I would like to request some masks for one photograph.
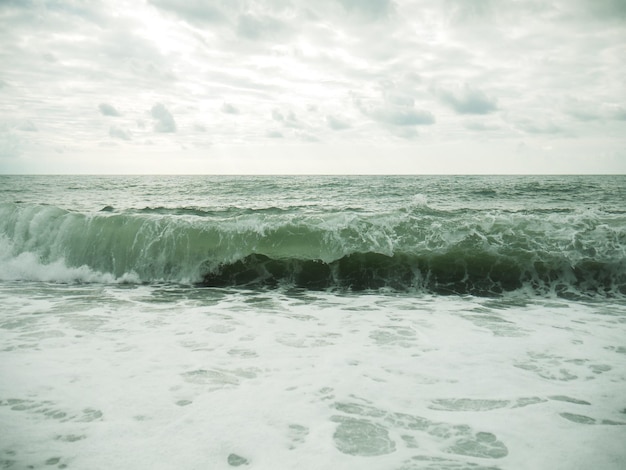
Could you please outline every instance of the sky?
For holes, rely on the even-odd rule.
[[[107,174],[355,174],[626,173],[626,0],[72,0],[0,0],[0,173]]]

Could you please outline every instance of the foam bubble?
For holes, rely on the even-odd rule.
[[[623,455],[624,402],[623,303],[571,303],[562,299],[507,302],[490,299],[404,295],[338,295],[287,290],[259,291],[183,288],[171,285],[72,285],[0,282],[0,374],[0,421],[6,429],[0,448],[0,461],[12,461],[15,468],[65,465],[70,468],[298,468],[302,469],[333,468],[519,468],[548,466],[560,470],[576,467],[608,468]]]

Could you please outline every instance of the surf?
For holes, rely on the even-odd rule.
[[[626,234],[622,226],[614,223],[615,214],[588,212],[545,213],[500,211],[434,210],[423,204],[381,213],[361,211],[247,210],[151,209],[144,208],[119,212],[112,208],[95,212],[75,212],[51,205],[5,203],[0,205],[0,266],[2,279],[31,279],[64,282],[73,278],[81,282],[177,282],[205,286],[277,287],[287,285],[309,289],[418,291],[445,294],[495,295],[523,289],[538,293],[600,295],[626,295],[626,258],[623,247]]]

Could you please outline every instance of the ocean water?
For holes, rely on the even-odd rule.
[[[410,177],[0,176],[0,468],[151,469],[430,469],[621,469],[626,467],[626,176]]]

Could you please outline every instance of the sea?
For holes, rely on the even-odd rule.
[[[326,469],[365,470],[626,469],[626,176],[5,176],[0,176],[0,469]]]

